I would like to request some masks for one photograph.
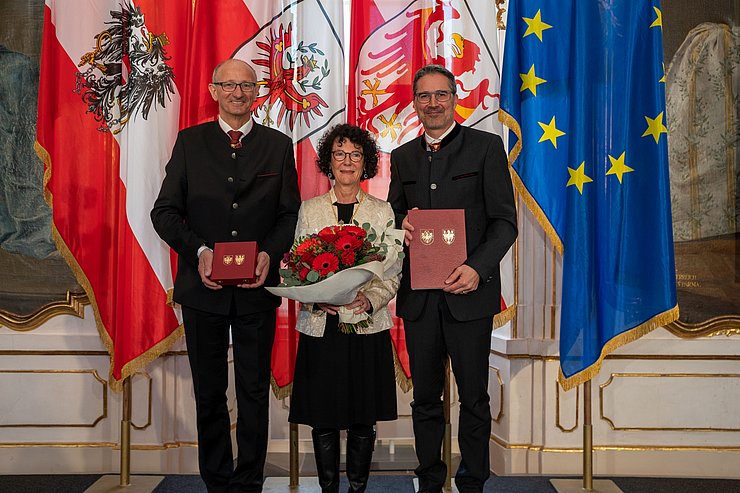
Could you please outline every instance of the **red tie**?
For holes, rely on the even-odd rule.
[[[242,135],[243,135],[241,131],[231,130],[227,132],[231,140],[230,142],[230,146],[234,149],[238,149],[242,147],[241,140]]]
[[[440,142],[432,143],[430,143],[428,142],[429,149],[430,147],[431,152],[436,152],[440,149],[441,145],[441,140]]]

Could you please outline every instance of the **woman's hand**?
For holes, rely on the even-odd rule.
[[[356,314],[360,314],[364,312],[369,312],[372,310],[372,306],[367,297],[360,291],[359,291],[355,298],[351,303],[344,305],[347,310],[351,310]],[[336,315],[340,306],[322,303],[316,303],[316,306],[325,312],[332,315]]]
[[[349,310],[353,310],[355,314],[360,314],[365,312],[369,312],[372,310],[372,306],[367,298],[362,291],[358,291],[357,295],[353,301],[344,307]]]
[[[321,303],[316,303],[315,305],[320,309],[325,312],[332,315],[336,315],[338,310],[339,306],[329,304]]]

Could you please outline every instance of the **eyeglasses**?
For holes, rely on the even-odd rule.
[[[431,92],[421,92],[415,93],[416,100],[420,103],[426,104],[431,102],[432,96],[434,96],[438,102],[448,102],[454,93],[453,91],[445,90],[438,90]]]
[[[237,86],[241,88],[242,92],[246,93],[251,92],[254,90],[257,84],[254,82],[236,82],[229,81],[225,82],[213,82],[213,84],[221,87],[223,91],[229,93],[234,92]]]
[[[347,155],[352,162],[357,162],[361,161],[363,157],[363,153],[358,151],[346,152],[342,150],[336,150],[331,152],[333,157],[336,161],[344,161]]]

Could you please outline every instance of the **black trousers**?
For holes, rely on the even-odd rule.
[[[269,410],[270,364],[276,317],[274,309],[247,315],[219,315],[183,307],[184,328],[195,393],[200,472],[209,492],[262,492],[263,472],[267,447]],[[234,468],[226,392],[228,387],[228,352],[230,327],[233,346],[233,353],[237,407],[237,421],[236,436],[238,451],[236,468]]]
[[[419,463],[416,473],[420,482],[420,492],[440,492],[446,478],[446,466],[441,458],[441,448],[445,429],[442,396],[445,378],[445,362],[449,354],[459,393],[460,405],[458,440],[461,453],[461,462],[455,477],[457,486],[460,491],[480,492],[490,474],[489,459],[489,446],[491,419],[488,390],[488,366],[493,317],[464,322],[453,319],[441,292],[430,293],[425,310],[418,320],[404,320],[405,332],[413,386],[412,418],[415,437],[416,452]]]

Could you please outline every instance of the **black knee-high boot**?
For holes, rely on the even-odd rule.
[[[339,461],[340,457],[339,438],[339,429],[313,429],[312,434],[314,453],[319,481],[323,493],[338,493],[339,489]]]
[[[359,432],[350,428],[347,434],[347,448],[346,465],[347,475],[349,482],[349,493],[361,493],[365,491],[369,477],[375,438],[375,433],[371,426],[369,429],[363,429],[364,433]]]

